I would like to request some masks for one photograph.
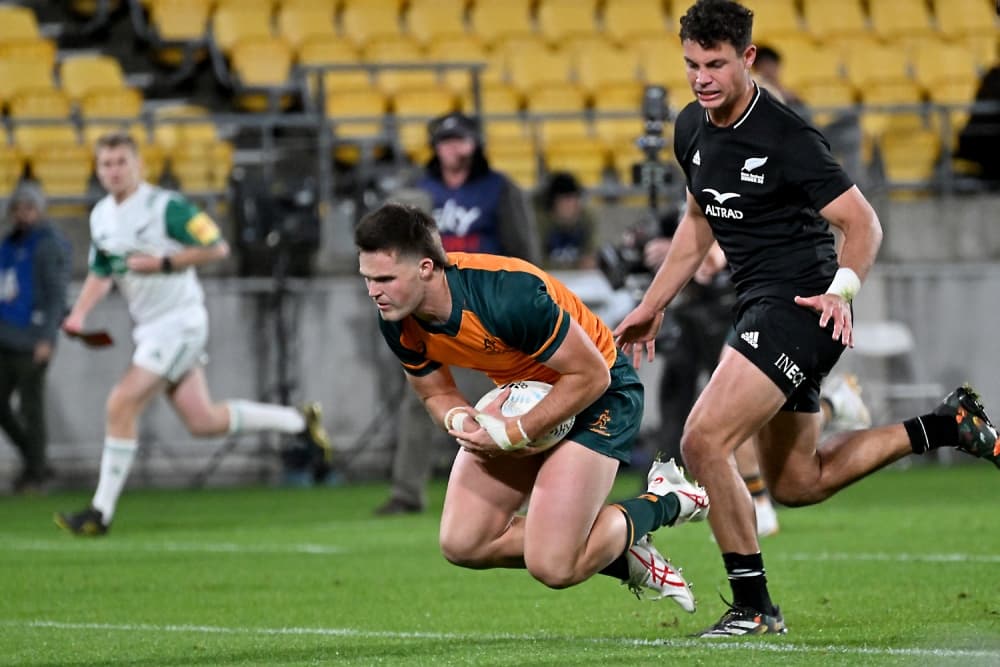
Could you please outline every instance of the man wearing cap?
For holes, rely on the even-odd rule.
[[[45,428],[44,385],[47,368],[52,357],[60,325],[66,310],[66,290],[70,272],[68,243],[61,234],[44,220],[45,200],[42,190],[34,183],[24,182],[16,189],[9,202],[8,215],[13,227],[0,244],[0,427],[19,452],[23,462],[23,470],[15,482],[14,491],[20,493],[39,492],[49,475],[46,458],[47,437]],[[13,399],[16,394],[16,410]]]
[[[505,175],[492,169],[484,153],[478,134],[476,122],[466,115],[455,112],[439,117],[430,123],[429,134],[434,154],[417,185],[432,196],[433,212],[446,251],[476,252],[511,256],[538,263],[541,257],[536,225],[520,188]]]

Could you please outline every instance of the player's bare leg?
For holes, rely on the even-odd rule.
[[[759,465],[756,438],[752,438],[737,448],[734,454],[737,468],[753,499],[756,527],[758,537],[766,537],[777,533],[779,529],[778,518]]]

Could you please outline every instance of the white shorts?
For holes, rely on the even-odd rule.
[[[135,339],[136,346],[132,359],[135,365],[150,371],[172,383],[176,383],[192,369],[204,364],[208,358],[205,352],[208,335],[207,322],[195,323],[188,323],[159,327],[145,327],[142,336]]]

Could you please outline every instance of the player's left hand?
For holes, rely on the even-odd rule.
[[[162,257],[141,253],[135,253],[128,256],[126,260],[126,265],[129,270],[139,273],[160,273],[163,261]]]
[[[824,329],[829,322],[833,321],[833,328],[832,339],[841,341],[845,346],[854,347],[851,304],[837,294],[826,293],[810,297],[795,296],[795,303],[800,306],[810,308],[820,314],[819,326]]]
[[[482,426],[475,419],[475,415],[480,413],[470,408],[467,417],[459,423],[458,430],[452,428],[447,431],[449,435],[456,438],[460,446],[472,453],[485,458],[490,458],[505,453]],[[501,413],[501,407],[510,395],[509,388],[499,394],[496,399],[489,404],[480,412],[491,415],[500,419],[505,419]]]

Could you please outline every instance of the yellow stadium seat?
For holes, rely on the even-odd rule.
[[[632,166],[645,160],[645,154],[639,149],[634,140],[628,140],[617,144],[611,147],[609,153],[609,160],[620,184],[627,186],[631,186],[633,182],[632,175]],[[665,151],[665,154],[672,154],[672,151]]]
[[[505,0],[501,2],[477,2],[472,8],[470,14],[470,23],[473,34],[491,47],[512,37],[532,36],[533,32],[530,11],[530,0]]]
[[[645,37],[659,37],[667,35],[666,23],[661,2],[657,0],[607,0],[604,6],[603,15],[603,26],[605,34],[618,44],[622,46],[628,46],[634,40]]]
[[[376,137],[384,133],[383,117],[387,110],[387,99],[374,89],[365,91],[350,91],[329,95],[326,100],[326,116],[333,122],[335,135],[339,138]],[[364,120],[348,120],[353,117],[371,117]]]
[[[288,92],[293,55],[290,45],[281,38],[266,37],[262,38],[245,38],[238,41],[231,51],[231,66],[237,86],[237,102],[241,108],[252,111],[260,111],[277,108],[285,109],[292,103],[292,97]]]
[[[595,20],[595,0],[541,0],[537,9],[536,18],[539,31],[544,38],[553,46],[561,45],[564,40],[583,35],[592,35],[596,33]]]
[[[310,39],[301,46],[298,53],[298,61],[300,65],[307,66],[360,64],[360,57],[353,44],[340,37]],[[360,68],[353,70],[334,70],[323,72],[322,77],[325,92],[356,90],[368,90],[372,85],[372,79],[368,71]],[[316,75],[311,75],[307,78],[310,95],[315,95]]]
[[[42,145],[34,151],[29,160],[32,174],[49,196],[80,197],[86,196],[92,171],[93,155],[88,147],[76,144]]]
[[[433,118],[456,109],[456,99],[451,90],[441,87],[424,90],[410,90],[397,93],[392,100],[399,142],[404,151],[414,163],[423,163],[428,160],[432,152],[429,142],[427,127],[429,121]]]
[[[417,64],[427,61],[419,45],[413,40],[396,38],[394,39],[382,39],[369,43],[365,50],[365,61],[370,63],[407,64]],[[391,68],[376,71],[375,80],[380,90],[385,94],[390,96],[401,90],[410,89],[424,89],[436,87],[440,81],[437,70],[429,69],[395,69]]]
[[[322,42],[333,40],[337,38],[333,12],[323,6],[291,5],[282,5],[277,15],[277,32],[294,50],[299,51],[305,43],[314,40]]]
[[[633,51],[618,49],[606,48],[583,51],[577,56],[575,68],[577,79],[584,90],[596,98],[604,88],[621,84],[636,84],[639,80],[639,54]]]
[[[814,123],[818,126],[824,126],[849,108],[853,108],[858,101],[853,87],[845,81],[830,81],[808,84],[801,84],[796,91],[799,95],[811,108]]]
[[[87,94],[80,102],[80,113],[83,118],[134,118],[139,116],[142,110],[143,102],[143,97],[136,89],[123,88],[116,90],[100,89]]]
[[[801,34],[802,28],[798,12],[795,6],[794,0],[745,0],[742,4],[752,10],[754,14],[753,25],[753,41],[758,44],[764,42],[775,41],[788,36]]]
[[[915,83],[904,81],[897,82],[882,82],[869,88],[862,90],[862,104],[867,105],[916,105],[923,101],[921,91]],[[880,135],[892,120],[898,116],[899,111],[875,111],[865,108],[862,113],[861,120],[861,126],[863,134],[874,137]]]
[[[629,86],[622,85],[606,89],[599,95],[594,97],[594,114],[593,127],[595,135],[611,148],[624,142],[633,141],[643,132],[643,125],[640,115],[643,87],[636,83]],[[602,113],[617,113],[618,117],[602,117]]]
[[[558,142],[545,146],[543,150],[544,162],[548,172],[567,171],[573,173],[585,187],[593,187],[601,183],[604,177],[604,173],[609,163],[607,150],[605,146],[600,140],[593,138],[585,138],[572,141]]]
[[[78,101],[86,95],[97,90],[111,90],[120,89],[125,87],[124,75],[120,64],[115,58],[109,56],[95,55],[70,57],[61,62],[60,71],[61,87],[73,101]]]
[[[11,5],[0,5],[0,43],[12,40],[35,39],[40,38],[37,20],[35,14],[30,8]]]
[[[24,157],[18,149],[7,144],[5,136],[0,143],[0,197],[6,197],[13,191],[23,175],[25,163]]]
[[[216,9],[212,18],[212,39],[218,51],[227,56],[240,40],[250,38],[268,38],[272,36],[270,9],[261,7],[242,7],[235,5],[226,5]]]
[[[10,115],[12,119],[25,118],[52,118],[69,119],[71,114],[71,105],[64,92],[54,89],[47,90],[31,90],[18,93],[11,99],[9,106]]]
[[[956,86],[960,89],[971,87],[973,94],[979,78],[975,55],[962,45],[945,43],[935,39],[928,40],[914,44],[912,59],[915,79],[921,84],[932,99],[936,99],[942,87]],[[971,97],[955,101],[971,101]]]
[[[561,119],[535,120],[536,134],[540,148],[544,151],[547,148],[562,142],[584,141],[595,139],[591,126],[584,118],[566,118]]]
[[[526,95],[526,105],[529,112],[542,113],[570,113],[575,112],[582,113],[586,108],[586,98],[583,92],[572,83],[564,82],[554,82],[549,85],[537,88]]]
[[[341,0],[280,0],[281,7],[291,7],[295,6],[311,8],[322,8],[332,13],[336,12],[341,3]]]
[[[859,0],[804,0],[803,7],[803,16],[807,29],[817,40],[824,41],[849,37],[867,36],[871,34]]]
[[[205,37],[207,32],[209,16],[212,5],[211,0],[153,0],[150,9],[150,22],[160,40],[167,42],[176,42],[197,41]]]
[[[187,144],[214,144],[220,141],[217,128],[210,118],[208,110],[202,107],[191,105],[177,105],[159,109],[155,115],[155,123],[153,131],[154,142],[161,147],[169,154],[176,150],[179,146]]]
[[[844,65],[840,53],[837,49],[821,45],[800,48],[782,59],[782,74],[783,82],[790,88],[794,90],[800,86],[814,83],[830,81],[845,81]]]
[[[523,119],[499,120],[487,117],[484,126],[484,132],[485,140],[488,145],[495,146],[509,141],[520,142],[527,140],[533,142],[533,135],[530,127]]]
[[[481,42],[473,36],[463,36],[442,37],[434,40],[427,46],[426,57],[428,61],[483,63],[488,63],[489,57]],[[468,71],[462,70],[447,70],[441,74],[444,81],[456,94],[462,94],[469,90],[470,82],[470,75]],[[489,77],[495,83],[503,77],[499,73],[495,73]],[[481,71],[480,76],[482,82],[486,80],[485,72]]]
[[[984,35],[993,39],[995,44],[997,28],[997,16],[992,10],[992,4],[981,0],[934,0],[934,9],[939,29],[941,33],[950,38],[966,37],[976,35]]]
[[[342,11],[340,17],[340,31],[343,36],[353,42],[360,48],[377,39],[391,40],[400,37],[400,21],[397,7],[391,4],[357,2],[347,5]]]
[[[28,38],[24,39],[16,39],[0,42],[0,60],[37,63],[46,65],[50,70],[54,68],[56,59],[56,46],[52,40],[44,39]]]
[[[930,13],[925,0],[868,0],[869,13],[872,27],[875,33],[883,39],[890,41],[905,37],[923,36],[931,34],[932,30]]]
[[[538,156],[535,144],[530,135],[520,137],[514,136],[505,136],[500,140],[487,139],[485,150],[492,167],[504,173],[522,188],[529,189],[534,188],[538,181]]]
[[[523,106],[523,98],[517,89],[502,83],[487,83],[482,86],[480,92],[480,101],[483,113],[488,114],[511,114],[519,112]],[[471,91],[467,91],[462,97],[462,108],[470,113],[474,113]]]
[[[890,184],[917,184],[930,182],[935,174],[935,170],[941,154],[941,139],[938,131],[908,118],[898,123],[888,125],[878,140],[878,145],[886,178]]]
[[[181,189],[187,193],[214,192],[222,191],[226,189],[233,162],[233,147],[224,141],[211,144],[181,144],[170,155],[171,172],[177,179]]]
[[[79,138],[75,126],[69,121],[46,124],[21,124],[14,127],[13,135],[15,145],[29,158],[37,153],[42,147],[69,145],[79,145]]]
[[[527,95],[540,88],[563,84],[571,80],[572,69],[572,62],[569,55],[560,51],[540,51],[520,50],[509,54],[507,63],[511,84]]]
[[[683,55],[683,50],[678,39],[670,37],[655,39],[646,39],[638,41],[636,48],[640,55],[640,62],[643,82],[654,85],[663,85],[669,87],[680,85],[687,85],[686,70]]]
[[[411,0],[406,16],[406,22],[408,33],[421,43],[428,46],[443,38],[460,37],[466,35],[465,20],[465,0]]]
[[[861,92],[873,86],[888,83],[907,82],[912,81],[909,58],[906,51],[893,46],[873,44],[864,48],[856,48],[849,53],[846,59],[847,78]]]
[[[44,90],[53,88],[52,71],[45,63],[10,61],[0,61],[0,106],[8,102],[17,93],[36,90]]]

